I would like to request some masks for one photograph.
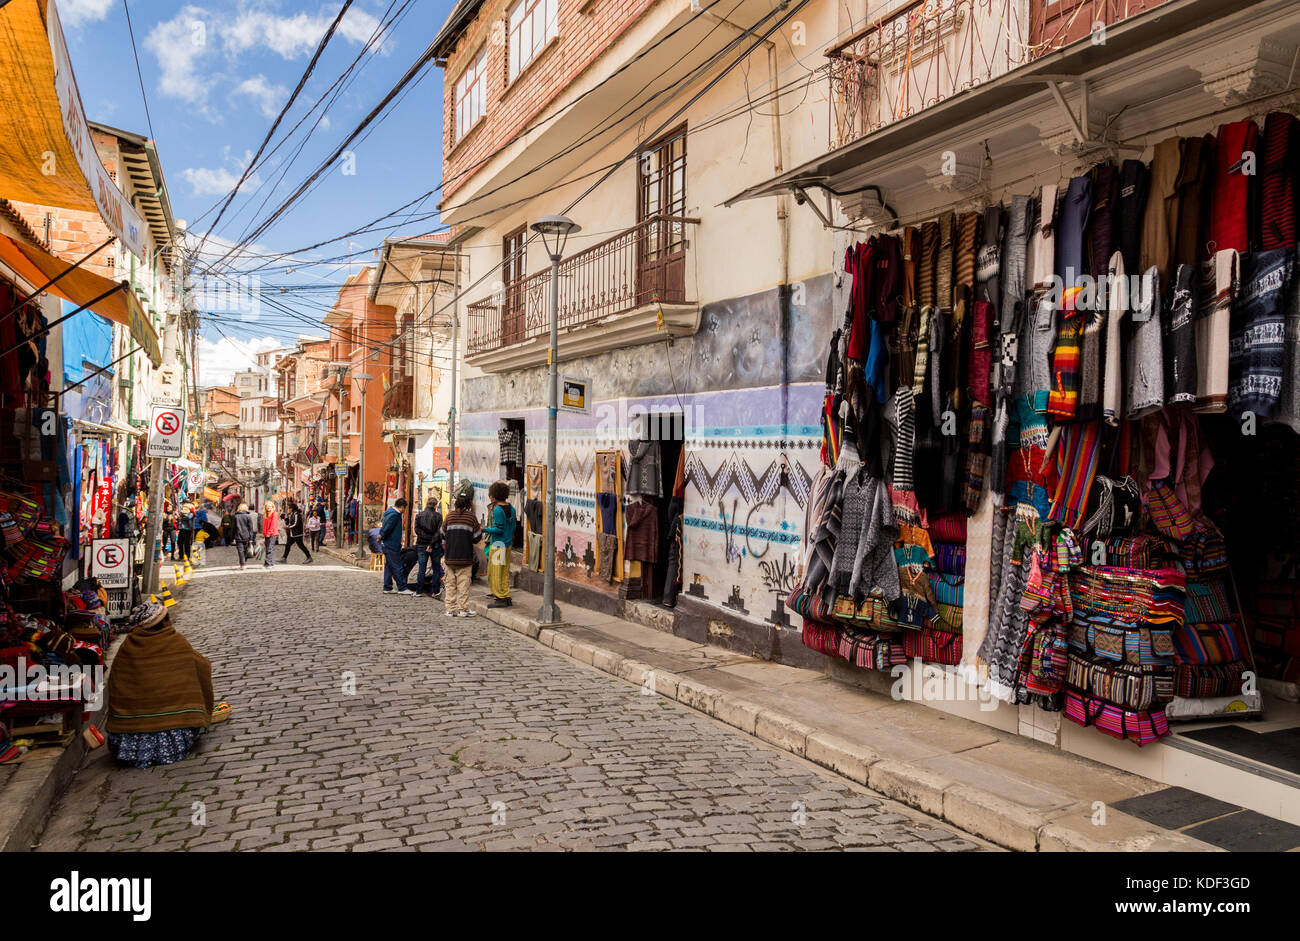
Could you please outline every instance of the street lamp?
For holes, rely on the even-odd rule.
[[[362,537],[360,527],[364,508],[365,490],[365,476],[366,420],[366,391],[369,383],[374,377],[366,373],[362,373],[353,378],[361,387],[361,432],[360,459],[358,479],[358,492],[360,496],[358,504],[358,541],[355,556],[358,560],[366,558],[366,542]]]
[[[566,216],[546,216],[530,226],[541,238],[545,249],[551,261],[551,309],[549,347],[549,407],[548,412],[545,526],[550,545],[546,555],[544,578],[543,599],[538,618],[540,623],[555,624],[561,621],[560,613],[555,604],[556,520],[556,496],[558,377],[557,368],[559,285],[560,262],[569,236],[581,228]]]

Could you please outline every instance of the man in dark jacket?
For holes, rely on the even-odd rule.
[[[285,549],[281,561],[287,563],[289,552],[294,545],[298,546],[307,558],[305,564],[311,564],[313,559],[304,541],[305,529],[305,518],[295,501],[290,500],[283,518],[286,535]]]
[[[255,545],[258,533],[258,520],[250,510],[247,504],[240,504],[235,514],[234,535],[240,571],[244,570],[248,554],[251,546]]]
[[[430,575],[428,583],[428,594],[433,597],[439,597],[442,592],[442,518],[436,498],[431,498],[427,501],[426,508],[417,515],[414,521],[414,528],[418,557],[419,573],[416,592],[422,595],[426,593],[426,581],[425,577],[426,563],[429,565]]]
[[[400,497],[385,513],[382,519],[380,529],[380,539],[385,560],[383,583],[383,593],[394,593],[413,597],[417,594],[410,589],[406,581],[402,558],[403,524],[403,512],[407,506],[407,501]]]

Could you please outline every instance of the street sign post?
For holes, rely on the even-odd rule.
[[[92,541],[91,566],[91,576],[97,579],[102,587],[107,589],[128,587],[131,564],[131,556],[128,538],[119,539],[101,539]]]
[[[148,458],[180,458],[183,453],[183,435],[185,424],[185,410],[174,406],[153,404],[151,412],[148,445]]]

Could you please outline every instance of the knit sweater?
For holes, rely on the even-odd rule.
[[[858,600],[870,594],[892,602],[900,596],[898,570],[893,551],[893,544],[898,535],[887,485],[879,478],[858,471],[849,474],[844,485],[841,530],[834,552],[832,577],[836,592]]]
[[[445,550],[444,561],[446,565],[453,567],[464,567],[472,565],[474,558],[474,544],[480,540],[482,531],[476,515],[469,509],[453,509],[445,518],[443,528]]]

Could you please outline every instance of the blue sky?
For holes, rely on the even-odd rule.
[[[90,119],[155,138],[176,217],[187,220],[193,233],[208,233],[215,214],[208,211],[228,193],[262,140],[341,5],[341,0],[202,0],[130,0],[130,11],[154,132],[151,136],[136,73],[122,0],[57,0],[85,108]],[[432,66],[367,139],[355,146],[354,174],[336,164],[310,193],[255,242],[254,252],[290,252],[357,228],[436,187],[441,177],[442,72]],[[452,0],[414,0],[376,48],[369,50],[292,165],[285,164],[321,113],[318,108],[282,150],[257,170],[214,233],[209,248],[243,238],[251,221],[264,219],[337,146],[425,49],[452,8]],[[204,382],[224,381],[230,370],[247,367],[252,351],[292,343],[292,336],[312,329],[272,305],[286,303],[302,317],[317,319],[332,297],[329,286],[348,276],[350,263],[310,264],[352,253],[352,271],[367,261],[386,235],[413,235],[439,228],[436,218],[404,220],[399,228],[364,235],[303,253],[292,261],[275,260],[259,273],[267,299],[254,317],[225,314],[218,323],[205,326],[200,354]],[[400,10],[405,0],[356,0],[275,139],[298,121],[365,47],[388,10]],[[419,206],[420,216],[433,212],[439,193]],[[247,257],[240,267],[257,267],[264,260]]]

